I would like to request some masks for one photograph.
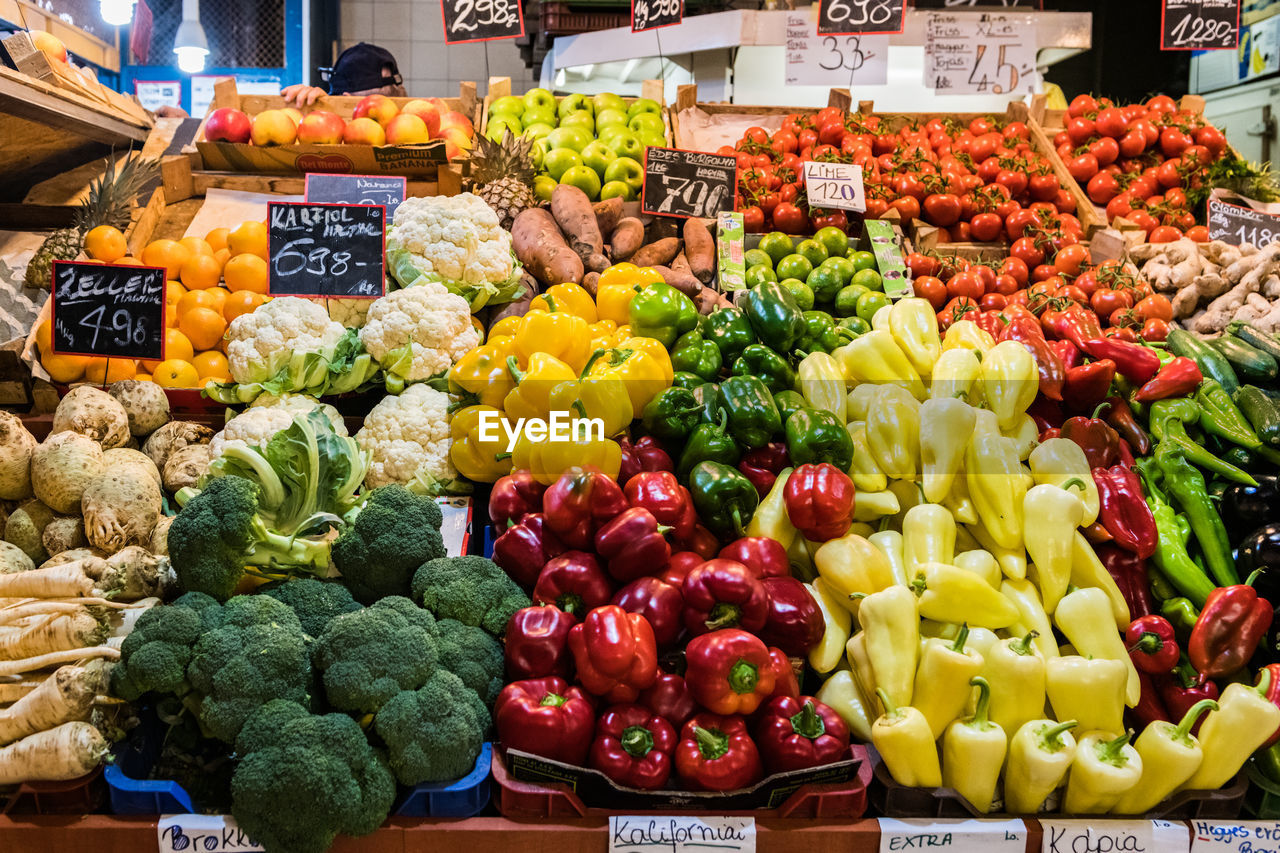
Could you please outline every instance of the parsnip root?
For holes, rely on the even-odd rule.
[[[86,775],[98,766],[109,750],[108,743],[93,725],[82,722],[69,722],[52,729],[34,734],[0,749],[0,785],[9,785],[29,781],[59,781],[73,779]]]

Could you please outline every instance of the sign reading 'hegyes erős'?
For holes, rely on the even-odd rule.
[[[52,348],[55,353],[161,360],[164,352],[166,273],[164,268],[125,266],[110,266],[106,264],[56,261],[53,266],[53,287],[51,292]]]
[[[1234,49],[1238,46],[1241,5],[1240,0],[1163,0],[1161,50],[1197,50]]]
[[[384,255],[385,211],[383,205],[369,205],[273,202],[268,204],[268,223],[270,254],[269,291],[271,295],[347,298],[378,298],[384,293]]]
[[[736,158],[732,156],[676,149],[649,147],[646,152],[645,169],[641,206],[644,213],[679,217],[714,218],[720,211],[733,209],[736,184]]]
[[[451,44],[520,37],[524,35],[524,26],[521,0],[442,0],[445,42]]]

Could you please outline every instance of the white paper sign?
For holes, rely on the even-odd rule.
[[[157,825],[157,837],[159,853],[260,853],[265,849],[248,837],[238,826],[232,816],[181,814],[162,816]]]
[[[180,81],[147,81],[137,80],[135,84],[135,93],[141,105],[153,113],[163,106],[180,107],[182,91]]]
[[[1038,76],[1036,70],[1037,46],[1035,39],[1036,29],[1030,16],[1010,13],[932,13],[926,21],[924,79],[925,87],[935,89],[937,94],[993,94],[1034,93]]]
[[[854,164],[807,161],[803,165],[806,196],[810,207],[826,209],[831,208],[864,212],[866,208],[862,167]]]
[[[785,85],[849,86],[856,85],[885,85],[887,80],[889,35],[839,36],[818,36],[810,15],[802,10],[787,12],[785,67]]]
[[[472,511],[470,498],[460,497],[437,497],[436,500],[442,514],[441,534],[448,556],[460,556],[466,553],[471,529]]]
[[[208,111],[214,97],[214,86],[219,80],[227,79],[228,75],[193,75],[191,79],[192,95],[192,103],[191,116],[203,117]],[[278,77],[264,80],[244,80],[236,77],[237,91],[239,95],[278,95],[282,87]]]
[[[1219,821],[1191,820],[1190,825],[1192,831],[1190,853],[1259,853],[1277,853],[1280,849],[1280,822],[1268,821]]]
[[[755,821],[753,817],[633,816],[610,816],[609,853],[726,853],[756,853]]]
[[[1045,819],[1040,821],[1043,829],[1041,853],[1185,853],[1188,849],[1188,837],[1184,824],[1169,821],[1133,820],[1059,820]]]
[[[1026,826],[1022,820],[928,819],[901,820],[881,817],[878,821],[880,830],[880,853],[925,849],[945,851],[949,853],[1024,853],[1027,836]]]

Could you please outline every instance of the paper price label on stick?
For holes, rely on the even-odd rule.
[[[157,824],[157,839],[159,853],[261,853],[265,849],[241,830],[232,816],[181,814],[161,816]]]
[[[1023,853],[1028,835],[1023,820],[927,819],[904,820],[882,818],[878,820],[880,831],[880,853],[925,849],[946,851],[950,853]]]
[[[54,261],[50,304],[52,322],[51,341],[55,353],[159,360],[163,358],[166,284],[165,269],[153,267],[111,266],[103,264]]]
[[[756,853],[756,835],[754,817],[705,817],[683,816],[664,817],[623,815],[610,817],[609,834],[609,853]]]
[[[1239,45],[1241,4],[1240,0],[1163,0],[1161,50],[1196,50],[1235,49]]]
[[[1190,853],[1277,853],[1280,849],[1280,822],[1270,821],[1218,821],[1190,820],[1191,832]]]
[[[819,85],[824,86],[885,85],[887,81],[889,35],[818,35],[814,33],[810,17],[802,12],[787,12],[785,52],[785,85]]]
[[[937,94],[996,94],[1033,93],[1037,77],[1036,67],[1037,49],[1034,26],[1028,15],[993,13],[932,13],[926,21],[924,74],[926,87],[934,89]]]
[[[1083,850],[1093,853],[1182,853],[1188,851],[1188,835],[1184,824],[1161,820],[1108,820],[1102,821],[1045,819],[1041,821],[1043,833],[1040,853],[1078,853]]]
[[[853,164],[805,161],[804,166],[805,191],[810,207],[826,209],[832,208],[862,212],[866,211],[862,167]]]

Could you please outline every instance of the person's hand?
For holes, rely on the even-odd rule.
[[[299,108],[312,106],[320,98],[327,94],[322,88],[300,84],[295,84],[284,88],[281,93],[287,104],[291,102]]]
[[[156,116],[163,118],[188,118],[189,114],[185,110],[180,107],[168,105],[162,105],[156,111]]]

